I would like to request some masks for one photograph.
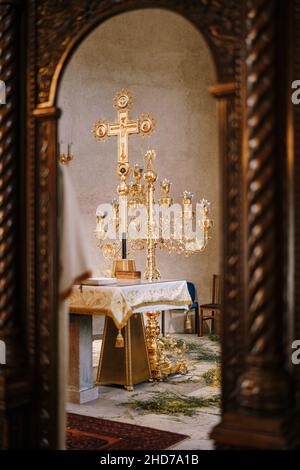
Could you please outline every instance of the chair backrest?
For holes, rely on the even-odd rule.
[[[189,282],[187,282],[187,285],[189,293],[191,297],[193,303],[195,302],[196,294],[195,287],[193,283]]]
[[[220,275],[214,274],[213,275],[212,294],[212,303],[215,304],[220,304],[221,302],[221,282]]]

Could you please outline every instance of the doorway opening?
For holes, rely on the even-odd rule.
[[[97,119],[107,119],[110,123],[117,118],[112,101],[117,91],[128,88],[134,97],[134,103],[130,112],[132,117],[150,112],[156,122],[156,130],[150,137],[130,136],[129,143],[130,164],[143,163],[143,157],[149,148],[156,149],[155,169],[160,180],[167,178],[172,182],[171,191],[173,198],[179,199],[185,190],[192,191],[195,202],[205,198],[211,203],[211,217],[213,223],[208,244],[204,251],[189,257],[161,250],[157,250],[157,262],[163,280],[173,279],[186,281],[195,287],[195,302],[199,305],[220,303],[220,298],[213,298],[221,272],[221,253],[222,239],[220,205],[221,184],[218,139],[217,104],[207,89],[217,81],[213,58],[205,40],[191,24],[177,14],[157,9],[150,9],[124,13],[109,20],[95,29],[78,47],[66,69],[61,82],[57,105],[63,111],[59,123],[60,153],[68,154],[68,144],[73,157],[66,168],[71,179],[80,210],[80,221],[92,263],[93,276],[101,277],[110,276],[111,263],[104,260],[95,236],[96,210],[99,204],[110,202],[116,195],[117,180],[115,170],[117,159],[117,143],[114,137],[103,143],[94,139],[90,131]],[[90,399],[84,398],[82,403],[67,402],[69,418],[68,446],[91,445],[91,437],[86,434],[86,428],[101,429],[105,435],[95,441],[97,446],[102,439],[104,448],[122,448],[124,435],[139,433],[139,425],[150,429],[148,438],[156,438],[158,445],[180,449],[212,449],[209,433],[219,420],[220,398],[220,323],[222,318],[216,306],[208,311],[216,314],[214,319],[204,320],[200,329],[194,310],[188,315],[182,310],[164,310],[164,316],[160,315],[158,321],[165,334],[161,342],[175,341],[179,348],[186,344],[184,356],[187,366],[185,373],[168,374],[159,381],[138,383],[131,392],[111,384],[98,385],[98,399],[91,392]],[[93,379],[96,379],[103,339],[105,316],[91,315],[92,338],[82,339],[81,349],[87,348],[85,357],[78,352],[79,331],[75,346],[70,335],[70,352],[79,355],[85,367],[92,367]],[[145,250],[134,254],[137,270],[145,271]],[[121,441],[115,441],[109,433],[110,426],[115,426]],[[86,371],[72,370],[76,377],[84,376]],[[184,437],[173,440],[171,433]],[[160,197],[158,184],[156,198]],[[160,430],[166,434],[154,434]]]

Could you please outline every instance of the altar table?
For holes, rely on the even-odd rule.
[[[186,280],[171,280],[150,282],[144,281],[127,281],[121,280],[112,285],[99,286],[83,285],[74,286],[69,302],[70,321],[69,400],[78,403],[83,403],[98,398],[98,387],[94,385],[92,365],[92,315],[106,315],[100,363],[102,368],[98,372],[99,383],[107,383],[122,384],[128,389],[132,389],[133,384],[142,382],[151,378],[144,328],[143,317],[141,313],[154,310],[158,311],[176,309],[188,309],[191,302]],[[116,333],[122,329],[125,343],[123,350],[114,347]],[[117,369],[121,374],[121,379],[117,377]]]

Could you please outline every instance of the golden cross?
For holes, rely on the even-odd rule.
[[[118,162],[128,162],[128,138],[130,134],[139,134],[139,123],[138,119],[134,120],[130,120],[128,116],[128,109],[123,110],[118,110],[118,122],[108,124],[108,136],[118,136]]]
[[[95,137],[98,141],[104,141],[107,137],[114,136],[118,136],[118,156],[117,173],[122,179],[126,179],[130,169],[129,160],[129,154],[128,145],[129,135],[138,134],[144,136],[149,135],[153,132],[155,125],[154,119],[148,114],[143,114],[137,119],[133,120],[129,119],[129,112],[132,102],[132,95],[126,90],[123,89],[117,93],[113,101],[114,106],[118,113],[118,118],[116,123],[109,123],[105,120],[101,119],[96,122],[92,130]]]

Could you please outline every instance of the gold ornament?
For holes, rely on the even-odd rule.
[[[139,121],[139,130],[142,136],[149,136],[154,132],[156,124],[154,118],[148,113],[144,113],[140,116]]]
[[[161,206],[165,205],[168,207],[169,207],[173,204],[173,200],[169,195],[170,191],[171,183],[168,179],[165,178],[161,183],[161,191],[162,195],[160,199],[159,200],[159,205]]]
[[[120,329],[119,328],[115,343],[115,347],[118,348],[124,348],[124,339]]]
[[[146,151],[145,158],[146,168],[144,172],[144,179],[147,185],[146,191],[147,197],[147,228],[146,251],[146,269],[144,274],[144,278],[150,281],[157,280],[161,279],[161,274],[157,267],[156,248],[157,242],[154,238],[154,203],[155,205],[154,196],[155,186],[154,184],[157,178],[157,175],[153,168],[153,162],[156,157],[156,153],[154,149]]]
[[[59,148],[59,160],[62,165],[68,165],[74,158],[74,156],[71,151],[71,143],[69,143],[67,147],[67,154],[63,153],[60,153],[60,145],[58,146]]]
[[[188,370],[188,366],[187,361],[183,357],[187,350],[187,345],[183,342],[182,346],[178,346],[177,341],[168,336],[162,339],[160,337],[160,327],[158,322],[158,318],[160,314],[160,311],[150,311],[146,313],[147,319],[146,328],[145,326],[146,337],[151,373],[154,380],[162,380],[164,376],[171,374],[186,374]]]
[[[113,105],[116,110],[125,109],[127,108],[130,109],[133,103],[133,97],[131,93],[127,90],[123,89],[116,93],[116,94],[113,100]]]
[[[92,132],[97,141],[104,141],[107,139],[108,135],[108,124],[106,120],[101,119],[97,121],[96,122],[92,128]]]
[[[189,314],[188,315],[188,311],[185,315],[184,327],[185,333],[190,333],[188,334],[192,333],[192,326]]]

